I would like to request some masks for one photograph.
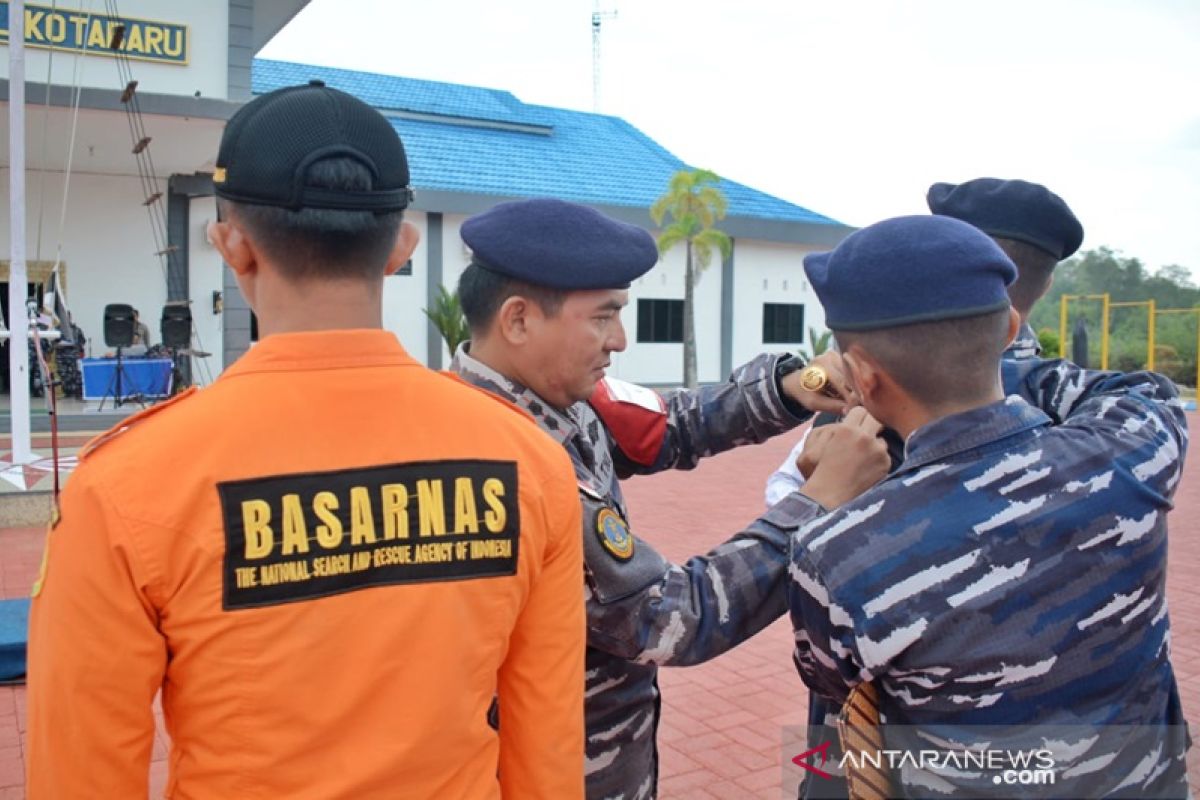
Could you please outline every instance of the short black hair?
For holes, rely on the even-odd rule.
[[[535,303],[548,318],[558,315],[569,291],[539,286],[514,279],[485,268],[472,261],[460,276],[457,292],[462,309],[472,333],[481,333],[489,327],[502,304],[510,297],[519,296],[527,298]]]
[[[833,331],[840,350],[843,354],[856,343],[877,360],[888,374],[919,402],[931,407],[975,400],[992,390],[998,384],[1000,358],[1007,345],[1009,312],[1007,308],[1000,311],[956,319],[919,323],[884,329],[858,332]]]
[[[280,207],[240,203],[218,198],[218,209],[223,212],[227,210],[247,229],[250,236],[290,278],[379,278],[395,243],[402,219],[402,211],[380,212],[306,208],[295,210]],[[363,164],[353,158],[342,156],[316,160],[308,170],[305,184],[311,187],[337,190],[364,191],[372,188],[373,175]]]
[[[1018,269],[1018,276],[1016,281],[1007,288],[1013,306],[1023,317],[1027,317],[1035,303],[1042,298],[1049,289],[1053,271],[1058,262],[1057,257],[1037,246],[1023,241],[1001,237],[992,237],[999,247],[1010,257]]]

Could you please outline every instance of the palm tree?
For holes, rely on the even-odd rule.
[[[732,251],[732,241],[728,235],[712,226],[726,215],[728,202],[716,185],[720,178],[709,170],[680,170],[672,176],[666,193],[653,204],[649,212],[656,225],[662,226],[665,219],[671,220],[662,230],[656,242],[661,257],[679,242],[686,242],[685,287],[683,315],[684,385],[691,390],[697,386],[697,377],[694,308],[694,288],[702,271],[710,265],[714,250],[719,250],[725,259]]]
[[[832,331],[826,330],[818,335],[815,329],[810,326],[808,329],[810,349],[800,348],[800,353],[806,362],[824,353],[828,350],[832,335]]]
[[[444,286],[438,286],[438,293],[432,309],[422,309],[444,339],[451,355],[455,354],[459,345],[470,338],[469,328],[461,307],[457,294],[449,292]]]

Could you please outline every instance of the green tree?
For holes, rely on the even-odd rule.
[[[1179,287],[1189,289],[1196,289],[1197,286],[1189,270],[1179,265],[1173,264],[1162,266],[1156,273],[1155,278],[1160,278]]]
[[[427,308],[423,310],[445,341],[451,356],[456,352],[459,345],[470,338],[469,328],[458,297],[456,293],[449,292],[444,286],[438,286],[438,294],[432,309]]]
[[[832,331],[826,330],[818,335],[814,328],[809,327],[808,332],[810,345],[810,349],[800,348],[800,353],[806,362],[824,353],[828,350],[832,335]]]
[[[697,377],[694,308],[694,290],[700,275],[709,265],[714,251],[719,251],[725,259],[732,251],[732,239],[713,225],[725,216],[728,204],[723,194],[715,185],[720,180],[716,174],[707,170],[680,170],[672,176],[665,194],[655,201],[649,212],[656,225],[662,228],[657,240],[660,257],[681,241],[686,244],[685,283],[683,318],[683,383],[688,388],[696,388]]]
[[[1061,295],[1099,295],[1107,293],[1113,303],[1154,300],[1158,309],[1188,309],[1200,306],[1200,292],[1187,269],[1178,265],[1166,265],[1151,274],[1139,259],[1126,257],[1106,246],[1078,254],[1059,265],[1055,271],[1053,284],[1046,297],[1036,305],[1029,321],[1036,330],[1059,331]],[[1155,368],[1177,382],[1190,385],[1196,382],[1197,346],[1197,316],[1193,314],[1162,314],[1157,317],[1155,328],[1156,349]],[[1146,307],[1112,307],[1109,318],[1109,368],[1127,371],[1141,369],[1146,365],[1148,345],[1148,321]],[[1095,299],[1070,301],[1067,330],[1069,338],[1076,319],[1083,317],[1088,321],[1090,364],[1100,366],[1102,302]],[[1055,348],[1046,352],[1049,357],[1058,356]]]
[[[1037,332],[1038,341],[1043,353],[1043,357],[1056,357],[1060,351],[1060,341],[1058,333],[1047,328],[1043,328]]]

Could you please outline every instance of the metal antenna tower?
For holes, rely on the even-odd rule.
[[[601,11],[600,6],[600,0],[593,0],[593,11],[591,17],[593,61],[593,111],[599,113],[601,109],[600,91],[601,87],[601,29],[603,20],[617,17],[617,10]]]

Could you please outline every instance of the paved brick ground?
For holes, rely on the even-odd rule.
[[[790,746],[784,759],[784,727],[802,724],[805,717],[805,692],[790,662],[791,638],[787,621],[783,619],[743,646],[702,666],[662,671],[663,716],[659,739],[662,758],[661,798],[707,799],[786,798],[798,779],[798,769],[786,763],[794,753]],[[631,480],[627,489],[636,530],[678,561],[720,542],[760,512],[763,481],[788,452],[795,437],[785,437],[761,446],[741,449],[711,460],[690,473],[673,473]],[[1173,659],[1189,719],[1200,720],[1200,518],[1200,459],[1191,458],[1171,520],[1172,544],[1168,591],[1173,632]],[[0,800],[23,799],[22,748],[25,725],[25,693],[23,687],[0,687]],[[31,529],[0,530],[0,590],[6,598],[27,592],[40,558],[42,532]],[[156,740],[150,785],[152,797],[160,797],[165,780],[166,739],[161,734]],[[1200,787],[1200,760],[1192,755],[1193,787]],[[1191,430],[1200,429],[1200,415],[1190,414]]]

